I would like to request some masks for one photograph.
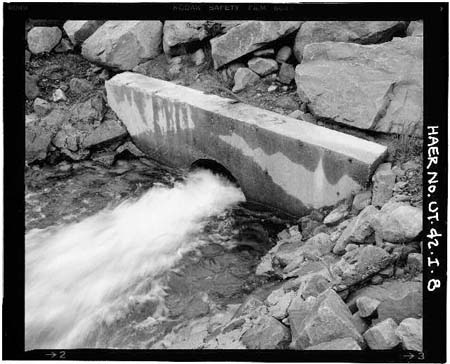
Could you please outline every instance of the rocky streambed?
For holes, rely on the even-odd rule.
[[[393,88],[391,104],[398,111],[399,121],[384,102],[383,118],[374,123],[370,117],[379,113],[363,95],[384,95],[393,82],[378,83],[377,77],[401,72],[394,53],[417,70],[421,69],[420,22],[373,22],[374,27],[358,22],[290,22],[282,26],[276,22],[161,22],[119,22],[69,21],[60,27],[29,23],[26,56],[26,222],[27,231],[80,221],[106,208],[111,209],[128,199],[138,198],[151,187],[170,186],[186,177],[186,172],[163,166],[147,158],[133,143],[123,125],[106,103],[103,83],[116,73],[126,69],[229,97],[311,122],[339,129],[389,146],[389,156],[376,170],[368,188],[334,206],[313,211],[299,219],[289,219],[242,203],[209,220],[197,237],[201,244],[184,254],[171,269],[141,284],[143,292],[162,287],[159,298],[129,299],[110,320],[99,322],[83,343],[84,347],[224,349],[357,350],[422,350],[422,225],[421,96],[416,82],[405,82],[413,89]],[[141,40],[136,34],[152,30],[152,42],[136,53],[126,48],[135,43],[120,41],[125,38]],[[343,83],[371,88],[366,94],[351,89],[335,105],[331,102]],[[236,27],[247,29],[249,34],[257,33],[261,42],[255,45],[245,37],[235,48]],[[333,87],[318,72],[322,67],[336,71]],[[343,50],[352,57],[348,64],[337,56]],[[361,107],[370,112],[367,120],[359,119]],[[115,44],[120,51],[110,53],[106,44]],[[394,101],[405,96],[408,102],[399,105]],[[376,73],[368,59],[377,59]],[[412,120],[411,128],[398,122]],[[364,78],[369,74],[373,76],[371,83]]]

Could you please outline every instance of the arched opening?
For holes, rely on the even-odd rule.
[[[227,179],[231,182],[238,186],[239,186],[237,179],[233,176],[229,170],[219,163],[211,159],[200,159],[191,164],[191,170],[200,169],[206,169]]]

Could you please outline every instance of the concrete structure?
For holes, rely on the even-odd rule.
[[[296,215],[302,215],[310,209],[330,205],[360,190],[369,180],[370,175],[386,154],[386,147],[345,134],[227,99],[138,74],[126,72],[114,77],[105,84],[109,104],[126,126],[135,143],[151,157],[173,166],[188,167],[200,159],[211,159],[226,167],[237,180],[248,199],[266,204]]]

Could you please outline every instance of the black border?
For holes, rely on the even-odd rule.
[[[53,351],[55,360],[64,358],[59,350],[36,350],[24,353],[24,130],[24,24],[26,19],[142,19],[177,20],[200,19],[287,20],[410,20],[423,19],[425,32],[424,47],[424,118],[426,125],[439,125],[440,150],[438,191],[433,198],[439,202],[440,222],[434,226],[443,234],[440,245],[435,251],[442,261],[439,268],[433,275],[424,267],[424,358],[419,355],[378,351],[364,352],[321,351],[227,350],[112,350],[101,349],[65,350],[64,359],[75,360],[144,360],[173,361],[210,361],[321,362],[331,361],[376,362],[446,362],[446,283],[447,167],[448,163],[447,148],[448,46],[448,3],[357,3],[345,4],[307,3],[301,4],[185,3],[3,3],[4,15],[3,39],[4,43],[4,123],[4,275],[3,320],[3,360],[51,360]],[[425,286],[429,278],[440,278],[443,288],[429,293]],[[424,209],[424,232],[428,231],[430,226]],[[424,264],[429,253],[424,240]],[[424,192],[427,187],[426,172],[424,168]],[[424,160],[426,151],[426,129],[424,135]],[[429,200],[424,193],[424,207],[428,206]]]

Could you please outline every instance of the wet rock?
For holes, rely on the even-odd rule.
[[[329,289],[321,294],[315,299],[312,309],[305,303],[307,310],[303,314],[295,316],[291,319],[291,312],[289,315],[292,333],[292,347],[296,349],[304,349],[310,346],[338,339],[348,337],[354,339],[361,344],[363,339],[351,321],[351,313],[340,297],[333,290]]]
[[[308,347],[304,350],[361,350],[361,348],[356,341],[352,338],[341,338],[343,339],[338,339]]]
[[[352,316],[352,321],[355,327],[361,335],[362,334],[369,328],[369,326],[365,320],[360,316],[359,312],[355,312]]]
[[[57,27],[33,27],[28,33],[27,37],[28,47],[30,51],[34,54],[46,53],[51,51],[60,41],[62,36],[61,30]]]
[[[84,148],[90,148],[95,146],[99,146],[112,143],[127,138],[128,134],[127,130],[123,127],[121,123],[113,119],[106,119],[96,128],[89,133],[83,141],[82,144]]]
[[[72,44],[77,45],[82,43],[94,33],[105,21],[95,20],[81,20],[77,21],[69,20],[64,23],[63,27]]]
[[[422,230],[422,209],[404,204],[404,203],[395,202],[384,205],[372,222],[372,226],[378,236],[385,241],[393,243],[408,242],[415,238]]]
[[[224,35],[211,39],[211,51],[215,69],[217,69],[237,59],[258,49],[263,48],[266,44],[292,33],[299,28],[302,22],[284,21],[247,21],[233,28]]]
[[[232,90],[234,92],[238,92],[243,90],[250,85],[252,85],[259,81],[259,76],[248,68],[239,68],[236,72],[234,78],[234,86]]]
[[[249,349],[282,349],[286,347],[290,340],[290,336],[289,329],[274,318],[270,316],[261,316],[253,325],[252,327],[245,332],[241,339],[242,343]]]
[[[398,21],[307,21],[302,26],[296,36],[294,47],[294,53],[298,61],[301,62],[303,58],[303,51],[306,45],[313,43],[318,43],[327,41],[338,42],[352,42],[360,44],[371,44],[385,42],[392,39],[393,35],[406,28],[406,22]]]
[[[371,204],[372,196],[372,191],[370,190],[366,190],[355,195],[354,200],[353,198],[352,209],[355,211],[360,211]]]
[[[370,277],[386,267],[392,262],[392,256],[390,255],[383,249],[378,247],[369,245],[370,246],[363,246],[346,253],[331,269],[336,275],[340,277],[340,285],[347,288]]]
[[[90,82],[85,79],[76,78],[72,78],[69,83],[70,91],[76,94],[83,94],[92,90],[93,86]]]
[[[405,350],[411,350],[421,352],[423,351],[423,319],[406,318],[399,324],[395,332],[401,341],[402,345]]]
[[[280,63],[288,61],[292,54],[292,50],[291,47],[287,46],[282,46],[278,51],[276,57],[276,61]]]
[[[345,204],[341,204],[333,210],[327,215],[323,221],[324,224],[329,225],[334,225],[338,223],[348,216],[348,206]]]
[[[410,253],[407,258],[407,264],[411,272],[421,272],[423,268],[423,258],[422,254],[418,253]]]
[[[362,45],[350,43],[335,42],[313,43],[306,46],[303,53],[303,62],[296,67],[297,91],[302,101],[308,103],[309,109],[316,118],[325,118],[357,128],[393,133],[421,135],[423,122],[423,39],[419,37],[396,38],[390,42],[373,45]]]
[[[33,100],[40,94],[39,88],[37,84],[38,78],[38,77],[34,75],[30,75],[26,70],[25,72],[25,94],[28,99]]]
[[[422,318],[423,301],[422,292],[422,283],[409,281],[405,282],[399,281],[392,281],[390,282],[385,282],[378,286],[369,285],[352,294],[347,301],[350,309],[356,310],[356,301],[357,297],[366,296],[381,302],[377,308],[378,318],[373,322],[379,322],[391,317],[395,322],[399,323],[406,318]]]
[[[286,63],[281,63],[280,68],[278,75],[278,77],[281,83],[289,85],[294,79],[295,77],[295,70],[293,65]]]
[[[205,61],[205,54],[203,50],[204,49],[199,49],[191,55],[191,59],[193,63],[197,66],[198,66],[204,63]]]
[[[363,335],[370,349],[375,350],[387,350],[391,349],[395,347],[399,344],[399,339],[394,331],[397,329],[397,325],[394,320],[389,318],[385,320],[368,329]]]
[[[420,21],[411,21],[406,31],[406,34],[409,36],[422,36],[423,38],[423,21],[419,20]]]
[[[383,163],[379,165],[372,178],[373,186],[372,204],[375,206],[380,207],[384,205],[392,196],[395,183],[396,177],[391,168],[391,163]]]
[[[248,61],[248,67],[257,74],[262,77],[274,72],[278,70],[278,65],[276,61],[272,59],[269,59],[260,57],[256,57],[251,59]]]
[[[366,296],[360,296],[356,301],[356,305],[358,309],[359,315],[360,316],[364,318],[371,316],[376,310],[380,303],[381,302],[377,300]]]
[[[267,48],[269,49],[264,49],[258,50],[252,53],[256,57],[270,57],[274,55],[274,53],[275,53],[273,48]]]
[[[367,238],[373,233],[372,223],[377,216],[378,210],[374,206],[370,205],[361,211],[359,215],[351,220],[338,239],[332,251],[336,254],[344,254],[347,244],[352,242],[357,243],[365,243]]]
[[[161,53],[162,22],[158,21],[107,21],[92,35],[83,43],[82,50],[82,55],[92,62],[101,64],[106,66],[123,70],[131,70],[139,64],[154,58]]]
[[[64,92],[60,89],[56,89],[53,93],[52,98],[53,102],[66,101],[67,99],[67,98]]]
[[[46,100],[39,98],[34,99],[33,108],[36,114],[40,117],[42,117],[48,114],[52,109],[52,105],[48,102]]]

